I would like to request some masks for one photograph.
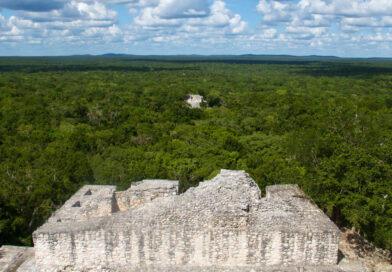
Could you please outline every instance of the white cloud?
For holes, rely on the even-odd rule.
[[[190,16],[185,19],[183,10],[189,10],[188,8],[193,6],[197,1],[189,1],[187,5],[183,5],[169,16],[164,12],[162,7],[169,3],[173,3],[173,1],[161,0],[161,2],[155,6],[150,6],[142,8],[140,12],[134,19],[134,25],[132,28],[134,32],[151,31],[152,40],[161,42],[166,41],[172,41],[171,36],[180,39],[189,39],[193,35],[196,40],[200,36],[209,36],[216,37],[219,35],[243,34],[247,29],[247,23],[243,21],[240,15],[234,14],[226,7],[225,2],[218,0],[214,1],[209,7],[205,1],[198,1],[200,9],[204,11],[199,14],[195,12]],[[165,39],[161,38],[165,35],[169,38]],[[143,29],[138,29],[139,26]]]
[[[160,1],[161,0],[109,0],[109,2],[120,4],[124,4],[128,6],[129,7],[148,7],[155,6],[159,5]],[[102,0],[105,1],[107,0]]]
[[[0,14],[0,42],[14,42],[19,41],[24,39],[23,32],[23,31],[11,22],[14,18],[11,18],[7,20],[5,17]]]
[[[261,29],[268,29],[262,35],[256,36],[254,38],[265,43],[275,43],[277,46],[285,44],[289,47],[301,46],[305,48],[309,46],[320,49],[324,49],[328,48],[336,50],[337,47],[356,48],[372,46],[371,42],[376,36],[380,44],[385,44],[386,39],[385,28],[392,26],[392,1],[388,0],[300,0],[299,2],[291,0],[284,1],[272,0],[259,0],[257,7],[258,13],[262,16],[261,25]],[[271,29],[275,29],[274,33]],[[390,44],[386,47],[390,48]]]
[[[103,22],[110,22],[106,25],[112,25],[117,19],[117,14],[114,10],[109,9],[103,4],[99,2],[89,2],[71,1],[65,5],[61,9],[43,12],[39,12],[23,11],[18,14],[23,18],[38,22],[60,22],[65,24],[69,23],[71,24],[76,21],[85,21],[87,25],[91,25],[95,22],[100,25]]]
[[[262,0],[258,3],[257,7],[257,11],[263,15],[263,19],[265,23],[273,23],[271,24],[277,23],[284,22],[292,20],[292,19],[295,14],[295,4],[289,2]]]
[[[264,39],[273,39],[277,37],[277,33],[278,33],[276,29],[272,28],[270,28],[263,31],[265,32],[260,36]]]
[[[137,25],[157,27],[168,26],[175,27],[179,27],[185,23],[187,18],[195,18],[206,17],[209,13],[209,6],[207,0],[184,0],[180,1],[176,0],[161,0],[157,1],[150,0],[146,1],[142,1],[132,4],[132,6],[136,6],[143,7],[139,14],[135,18],[135,22]],[[131,12],[135,13],[134,8],[131,8]]]
[[[324,52],[336,52],[331,54],[347,54],[335,48],[344,47],[357,52],[362,48],[369,50],[379,47],[385,50],[391,50],[392,22],[392,0],[258,0],[255,4],[256,11],[261,15],[260,25],[252,30],[244,18],[229,7],[241,5],[240,1],[230,3],[224,0],[45,0],[0,0],[0,50],[5,43],[38,44],[43,48],[67,47],[77,49],[81,44],[87,48],[105,48],[108,44],[118,46],[123,49],[142,48],[146,50],[173,50],[160,53],[180,53],[175,48],[191,53],[203,51],[213,53],[226,52],[230,49],[235,53],[267,53],[283,54],[293,52],[300,54],[309,50]],[[122,8],[129,10],[127,21],[124,25],[124,12],[119,16],[116,11]],[[4,17],[1,8],[14,9],[8,17]],[[107,47],[106,51],[114,51],[116,47]]]
[[[154,26],[158,27],[169,26],[179,26],[181,25],[180,20],[176,19],[167,19],[159,17],[154,11],[154,8],[150,7],[146,7],[141,11],[139,15],[136,16],[134,20],[135,24],[143,26],[149,26],[154,27]]]
[[[182,1],[174,0],[161,0],[157,6],[153,8],[153,14],[159,17],[167,19],[183,18],[194,17],[203,17],[208,15],[209,11],[209,6],[207,0],[180,0]]]
[[[226,26],[230,24],[230,21],[233,17],[232,13],[226,7],[225,2],[221,1],[216,1],[212,4],[211,9],[211,15],[206,19],[205,23],[211,26],[222,27]]]
[[[0,19],[1,26],[5,25],[9,29],[4,31],[2,26],[0,29],[1,42],[7,42],[15,40],[19,40],[19,47],[23,44],[40,44],[50,47],[69,45],[86,44],[86,43],[93,44],[116,42],[121,41],[121,31],[117,25],[117,13],[101,2],[95,1],[84,1],[70,0],[59,9],[35,11],[29,10],[25,10],[17,11],[15,15],[6,20],[3,16]]]
[[[0,0],[0,8],[6,8],[14,10],[36,11],[38,12],[43,11],[47,11],[54,10],[62,8],[64,4],[68,0]]]
[[[385,16],[390,15],[392,11],[392,1],[386,0],[353,0],[349,1],[343,0],[332,0],[328,1],[318,0],[301,0],[300,5],[305,6],[313,13],[339,15],[341,16],[354,17]]]
[[[343,23],[350,25],[362,27],[372,27],[376,25],[382,26],[383,17],[390,17],[392,13],[392,1],[388,0],[353,0],[349,1],[345,0],[300,0],[297,4],[293,1],[264,0],[260,0],[257,6],[257,10],[262,16],[263,24],[281,24],[282,22],[291,23],[294,21],[300,22],[304,25],[325,26],[334,23],[338,23],[343,19],[349,19]],[[368,20],[371,16],[372,20]],[[366,19],[368,23],[366,25]]]
[[[121,44],[125,47],[139,46],[143,44],[150,46],[177,46],[181,48],[192,48],[209,47],[213,44],[226,47],[231,40],[240,43],[248,31],[248,24],[237,14],[228,9],[225,2],[221,0],[134,0],[57,0],[63,2],[62,6],[56,9],[43,9],[37,10],[27,9],[16,11],[15,15],[8,19],[0,16],[0,21],[2,40],[16,39],[21,37],[25,43],[40,44],[44,47],[66,46],[73,47],[80,45],[99,46],[116,43]],[[110,3],[125,5],[133,11],[133,20],[131,24],[120,27],[118,23],[118,15],[111,7]],[[37,0],[43,2],[48,0]]]

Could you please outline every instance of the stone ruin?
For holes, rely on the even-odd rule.
[[[133,184],[127,191],[116,192],[116,186],[84,186],[74,195],[42,226],[33,233],[34,254],[26,254],[26,258],[19,262],[19,268],[11,271],[212,271],[340,271],[336,265],[338,256],[339,230],[330,220],[297,185],[276,185],[266,187],[266,197],[263,198],[259,188],[246,172],[223,170],[214,179],[200,183],[198,187],[191,188],[182,194],[178,194],[178,181],[158,180],[146,180]]]
[[[194,94],[191,94],[187,95],[186,101],[191,108],[201,108],[201,103],[205,102],[205,100],[203,96]]]

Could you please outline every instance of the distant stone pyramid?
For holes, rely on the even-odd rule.
[[[193,108],[199,108],[201,107],[201,103],[205,102],[203,96],[194,94],[189,94],[187,97],[186,101],[192,109]]]

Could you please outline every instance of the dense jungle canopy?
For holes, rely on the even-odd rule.
[[[132,182],[148,178],[163,178],[179,180],[182,191],[216,175],[221,168],[246,170],[262,189],[268,184],[297,183],[341,227],[355,227],[366,237],[381,247],[392,249],[392,60],[357,60],[351,59],[242,56],[238,57],[85,57],[22,58],[0,58],[0,244],[32,245],[31,234],[39,226],[78,189],[85,184],[115,184],[120,190],[129,187]],[[190,109],[184,101],[187,94],[201,94],[207,99],[202,109]]]

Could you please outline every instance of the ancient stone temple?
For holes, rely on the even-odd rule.
[[[196,94],[189,94],[186,99],[186,101],[191,108],[200,108],[202,103],[205,102],[204,97]]]
[[[35,256],[34,270],[22,269],[18,271],[341,271],[333,268],[337,262],[340,231],[330,220],[300,189],[297,185],[283,185],[267,186],[264,199],[255,182],[243,171],[222,170],[220,174],[211,180],[200,183],[198,187],[192,188],[182,194],[178,195],[178,182],[165,180],[147,180],[133,184],[126,192],[116,192],[115,186],[84,186],[59,209],[45,224],[35,231],[33,235]]]

